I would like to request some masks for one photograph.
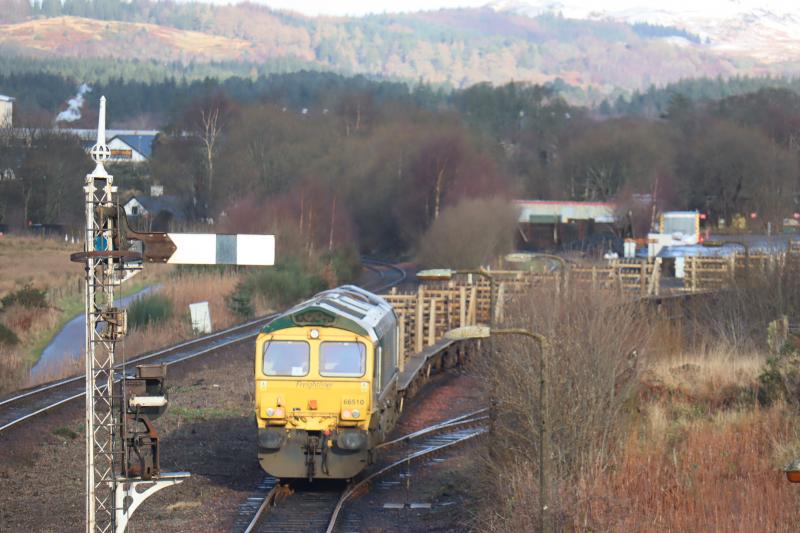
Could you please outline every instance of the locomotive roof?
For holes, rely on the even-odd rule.
[[[396,325],[396,317],[392,306],[379,296],[352,285],[347,285],[322,292],[281,314],[268,323],[261,331],[267,333],[298,326],[309,326],[334,327],[367,336],[376,341]]]

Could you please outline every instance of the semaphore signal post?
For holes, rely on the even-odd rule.
[[[190,476],[187,472],[165,473],[160,471],[158,439],[151,421],[166,410],[165,367],[157,365],[139,365],[134,376],[128,376],[124,357],[118,362],[115,356],[128,328],[126,310],[115,306],[115,298],[122,283],[140,272],[145,262],[160,262],[177,264],[228,264],[270,266],[274,264],[275,241],[272,235],[240,235],[141,233],[130,229],[117,197],[117,189],[103,165],[111,155],[105,139],[105,97],[101,97],[97,141],[90,153],[97,167],[86,177],[84,189],[86,222],[84,251],[72,255],[71,259],[85,264],[85,307],[86,319],[85,342],[86,407],[85,412],[86,446],[86,533],[123,532],[134,510],[149,496],[163,488],[177,484]]]

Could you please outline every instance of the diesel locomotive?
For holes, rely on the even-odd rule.
[[[277,316],[262,329],[256,340],[255,367],[255,405],[258,430],[258,456],[261,466],[268,474],[281,478],[314,478],[348,479],[360,472],[370,461],[373,447],[384,440],[397,421],[401,406],[398,394],[398,320],[392,307],[382,298],[355,286],[349,285],[323,292]]]

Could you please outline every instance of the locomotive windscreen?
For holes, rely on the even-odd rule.
[[[366,348],[362,343],[352,342],[324,342],[320,344],[319,354],[320,360],[320,375],[332,377],[360,377],[364,375],[366,368]]]
[[[306,376],[309,372],[310,350],[309,343],[302,341],[270,341],[265,344],[264,351],[263,372],[269,376]]]

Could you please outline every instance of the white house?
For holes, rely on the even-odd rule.
[[[163,187],[159,185],[152,185],[150,196],[141,195],[133,197],[126,202],[123,207],[127,216],[140,230],[153,231],[168,231],[173,222],[180,222],[186,220],[185,206],[178,196],[163,195]]]
[[[11,97],[3,95],[0,95],[0,128],[12,128],[13,103],[15,99]]]
[[[151,157],[154,143],[159,132],[155,130],[106,130],[108,140],[107,144],[111,150],[110,161],[117,162],[138,163],[148,161]],[[95,143],[96,135],[96,130],[74,129],[62,129],[77,135],[82,139],[84,147],[88,152]]]

